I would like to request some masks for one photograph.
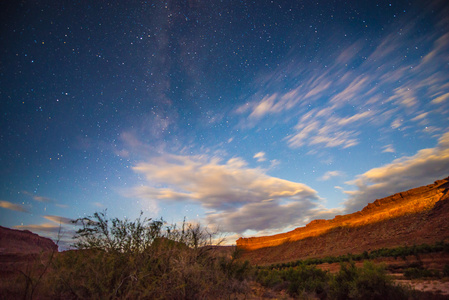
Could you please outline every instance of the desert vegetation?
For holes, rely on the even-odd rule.
[[[74,250],[48,253],[34,256],[34,261],[18,272],[16,279],[8,286],[2,286],[1,297],[7,299],[47,299],[233,299],[283,297],[323,299],[424,299],[409,288],[396,284],[385,265],[368,261],[380,257],[405,258],[410,255],[437,252],[449,252],[449,244],[442,242],[431,245],[419,245],[376,250],[359,254],[301,260],[264,266],[255,266],[239,258],[241,250],[234,247],[220,247],[216,232],[211,232],[200,225],[184,222],[180,225],[170,225],[161,220],[146,219],[141,215],[134,221],[107,218],[106,212],[97,212],[93,216],[76,220],[80,227],[74,238]],[[427,269],[420,264],[407,266],[403,277],[412,279],[426,277],[441,278],[449,276],[449,265],[440,271]],[[340,271],[332,273],[321,269],[316,266],[323,263],[340,263]],[[365,261],[362,266],[357,267],[355,261]]]
[[[136,221],[113,219],[108,219],[105,211],[86,218],[75,220],[83,226],[76,233],[74,246],[77,250],[66,251],[50,257],[45,260],[36,260],[35,266],[18,275],[15,288],[8,290],[9,296],[31,299],[36,295],[52,298],[79,299],[197,299],[228,298],[247,292],[248,287],[247,280],[250,267],[248,263],[238,261],[234,253],[221,253],[213,242],[216,235],[197,224],[168,225],[162,220],[151,220],[140,216]]]
[[[392,258],[405,260],[409,256],[413,256],[419,259],[421,255],[425,254],[442,252],[449,253],[449,243],[442,241],[436,243],[431,245],[427,244],[408,246],[402,246],[391,248],[383,248],[374,250],[370,252],[366,251],[356,254],[349,253],[345,255],[335,256],[329,256],[322,258],[311,258],[282,263],[278,263],[267,266],[268,268],[275,269],[299,266],[300,265],[317,265],[327,263],[340,263],[356,261],[373,260],[372,259],[394,257]]]
[[[349,254],[338,256],[329,256],[322,258],[312,258],[263,266],[256,266],[256,280],[263,286],[276,290],[285,289],[290,296],[295,298],[344,299],[426,299],[431,296],[440,299],[437,295],[422,294],[407,286],[397,284],[391,273],[399,270],[404,279],[417,279],[446,280],[449,276],[449,265],[445,264],[442,270],[425,268],[420,260],[421,255],[432,253],[449,253],[449,244],[442,241],[431,245],[425,244],[409,246],[403,246],[392,248],[384,248],[358,254]],[[373,262],[379,258],[392,258],[403,261],[405,266],[397,265],[388,265]],[[320,269],[319,265],[340,263],[340,269],[334,273]],[[419,262],[406,262],[411,256]],[[364,262],[361,267],[356,267],[356,262]]]
[[[310,265],[303,264],[295,267],[276,269],[263,268],[258,270],[257,275],[257,281],[263,285],[276,289],[286,289],[289,295],[296,298],[343,299],[408,299],[414,296],[411,290],[405,287],[395,284],[391,276],[388,275],[385,266],[366,261],[362,268],[357,268],[353,262],[349,263],[342,263],[339,272],[332,274]]]
[[[445,264],[442,270],[441,270],[426,268],[421,264],[423,263],[413,263],[415,264],[411,264],[405,268],[404,273],[404,278],[409,279],[423,279],[421,278],[430,279],[438,279],[449,278],[449,264]]]

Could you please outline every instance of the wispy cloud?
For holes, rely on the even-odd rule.
[[[399,87],[394,90],[394,95],[390,97],[387,101],[396,101],[396,105],[401,105],[407,108],[410,108],[417,105],[418,103],[415,94],[412,89],[411,89],[407,87]]]
[[[69,218],[58,216],[51,215],[47,215],[43,217],[48,220],[49,220],[58,224],[73,224],[73,220]]]
[[[22,212],[29,213],[28,209],[27,209],[22,205],[16,204],[6,201],[4,201],[0,200],[0,207],[11,210]]]
[[[428,115],[430,113],[426,112],[423,112],[425,113],[421,113],[412,119],[412,121],[419,121],[425,119]]]
[[[66,218],[51,216],[46,216],[44,217],[52,221],[51,223],[34,224],[24,225],[18,225],[13,227],[20,230],[28,230],[41,236],[49,238],[53,240],[58,246],[60,250],[66,250],[71,248],[74,241],[73,238],[75,236],[76,230],[72,227],[68,226],[63,222],[54,222],[59,218],[66,219]]]
[[[420,133],[423,125],[431,128],[438,127],[438,120],[447,116],[449,109],[449,74],[445,67],[449,61],[449,35],[446,28],[442,28],[443,35],[417,36],[410,33],[416,32],[416,21],[407,26],[402,26],[399,36],[396,27],[379,39],[368,42],[361,40],[357,41],[317,64],[307,60],[298,59],[296,52],[292,51],[292,58],[268,75],[255,79],[256,92],[248,98],[248,102],[235,110],[243,119],[241,123],[242,127],[253,127],[260,122],[270,122],[271,127],[282,122],[278,120],[298,120],[285,141],[291,148],[313,147],[316,153],[320,148],[347,148],[357,145],[361,136],[368,130],[378,129],[390,123],[389,132],[394,133],[396,129],[404,130],[408,129]],[[433,45],[429,50],[415,46],[433,39]],[[422,99],[431,99],[434,105],[431,112]],[[405,60],[403,53],[410,53]],[[409,120],[418,122],[412,126]]]
[[[302,117],[294,129],[298,132],[293,135],[286,138],[288,143],[293,148],[298,148],[306,145],[311,146],[321,145],[325,147],[336,147],[347,148],[358,144],[356,137],[360,134],[357,131],[344,129],[347,125],[352,124],[352,128],[355,128],[354,123],[364,121],[366,122],[373,113],[372,111],[368,111],[360,113],[344,118],[332,116],[332,110],[328,109],[324,109],[317,111],[312,111]]]
[[[265,152],[260,152],[256,153],[253,157],[253,158],[257,159],[258,162],[261,162],[266,161]]]
[[[344,174],[343,172],[339,171],[328,171],[319,179],[325,181],[331,179],[329,178],[343,176]]]
[[[27,191],[22,191],[22,193],[31,197],[32,197],[32,199],[39,202],[48,203],[54,203],[56,202],[52,199],[48,197],[41,196],[31,193]]]
[[[390,145],[387,145],[383,147],[383,151],[381,152],[386,153],[394,153],[396,152],[392,144],[388,144]]]
[[[354,185],[358,188],[353,191],[346,191],[349,197],[344,204],[347,212],[353,212],[359,210],[369,203],[377,199],[385,197],[415,187],[425,185],[449,175],[449,132],[440,137],[437,147],[426,149],[422,149],[412,156],[399,158],[388,164],[381,167],[372,169],[357,177],[355,180],[348,182],[348,184]]]
[[[92,203],[95,207],[100,208],[105,208],[105,205],[102,203],[98,202],[94,202]]]
[[[33,224],[29,225],[20,225],[14,226],[14,228],[24,230],[28,230],[33,232],[44,233],[56,233],[60,232],[61,228],[61,226],[57,225],[54,223],[45,223],[37,225]]]
[[[273,211],[286,212],[295,209],[301,209],[303,213],[296,216],[299,221],[302,214],[306,215],[309,209],[315,207],[314,201],[318,199],[316,191],[303,184],[285,180],[267,175],[263,169],[255,168],[249,168],[246,162],[239,158],[233,158],[225,162],[216,157],[200,156],[179,156],[166,154],[155,158],[148,162],[138,164],[132,169],[136,172],[145,175],[149,184],[137,187],[128,192],[128,196],[136,197],[152,201],[191,201],[199,204],[206,209],[215,211],[207,217],[208,222],[218,223],[223,230],[242,233],[242,231],[249,229],[264,229],[273,226],[280,228],[291,224],[292,220],[279,213],[273,214]],[[241,226],[236,223],[245,224],[245,226]]]
[[[52,203],[54,202],[54,200],[50,198],[41,196],[34,196],[33,199],[39,202]]]
[[[449,98],[449,93],[445,93],[447,94],[444,94],[435,98],[430,102],[433,104],[441,104],[439,103],[446,102]]]

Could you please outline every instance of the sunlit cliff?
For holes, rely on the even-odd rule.
[[[428,211],[434,208],[437,202],[444,200],[449,200],[449,177],[439,180],[429,185],[412,189],[407,191],[398,193],[388,197],[376,200],[365,207],[361,211],[346,215],[336,217],[330,220],[316,220],[311,222],[304,227],[301,227],[289,232],[270,236],[246,238],[239,238],[236,243],[239,248],[247,250],[253,250],[268,247],[278,246],[287,242],[292,242],[301,240],[312,237],[317,237],[338,229],[345,228],[349,230],[402,217],[409,215],[414,215]]]

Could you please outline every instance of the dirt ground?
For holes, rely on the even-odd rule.
[[[416,280],[411,280],[399,279],[401,280],[396,280],[396,282],[407,286],[410,286],[416,290],[424,292],[429,292],[433,294],[437,294],[447,296],[449,300],[449,281],[447,280],[428,280],[424,279]]]

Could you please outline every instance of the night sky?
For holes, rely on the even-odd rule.
[[[426,1],[217,1],[7,1],[0,3],[1,43],[0,78],[0,226],[24,229],[55,238],[60,227],[67,240],[76,229],[69,221],[106,209],[110,217],[135,219],[142,210],[147,218],[164,218],[168,223],[198,222],[227,234],[230,245],[237,238],[286,232],[316,219],[325,219],[359,210],[376,199],[449,176],[449,4],[446,0]]]

